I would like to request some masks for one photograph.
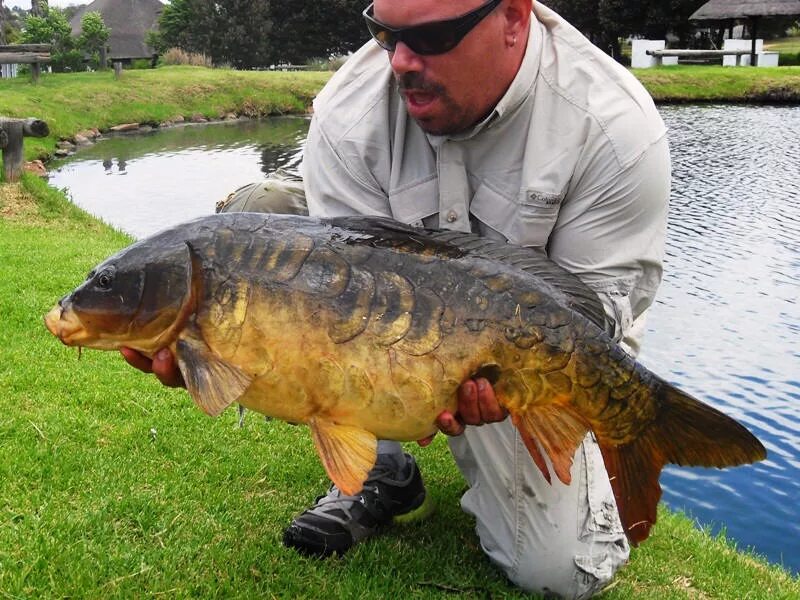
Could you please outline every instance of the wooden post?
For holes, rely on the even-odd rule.
[[[41,71],[40,63],[36,62],[31,64],[31,79],[33,83],[38,83]]]
[[[114,68],[114,73],[115,79],[119,79],[121,77],[122,69],[122,62],[117,60],[113,62]]]
[[[49,128],[46,122],[35,118],[24,119],[0,117],[0,148],[2,152],[4,171],[4,181],[9,182],[17,182],[22,174],[24,160],[23,137],[46,137],[49,133]]]
[[[756,45],[759,19],[758,15],[750,17],[751,25],[750,29],[751,37],[751,43],[750,66],[757,67],[757,56],[756,52],[757,44]]]

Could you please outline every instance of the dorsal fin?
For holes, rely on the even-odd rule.
[[[543,250],[537,248],[523,247],[479,236],[475,234],[444,230],[416,228],[384,217],[366,216],[350,216],[322,219],[332,226],[370,236],[369,243],[376,246],[394,248],[401,251],[435,254],[447,258],[458,258],[466,256],[482,257],[498,261],[523,271],[535,278],[546,293],[582,315],[602,329],[606,329],[606,317],[602,303],[596,293],[579,278],[549,259]]]

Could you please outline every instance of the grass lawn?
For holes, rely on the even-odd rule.
[[[800,36],[793,36],[764,42],[764,46],[766,50],[779,52],[792,53],[796,53],[800,52]]]
[[[457,504],[465,485],[440,435],[430,448],[414,450],[439,509],[428,522],[393,530],[387,536],[361,545],[344,558],[321,561],[302,557],[281,546],[282,527],[328,485],[306,429],[249,415],[244,428],[237,429],[235,409],[213,420],[197,409],[184,391],[170,390],[125,365],[115,353],[66,349],[44,329],[41,316],[96,263],[131,240],[68,204],[62,195],[30,175],[20,184],[0,184],[0,469],[0,598],[78,597],[83,598],[236,598],[523,597],[483,558],[470,520]],[[686,517],[662,511],[652,537],[632,554],[632,560],[602,597],[609,599],[718,598],[800,598],[800,580],[696,529]]]

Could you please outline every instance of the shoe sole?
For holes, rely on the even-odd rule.
[[[422,504],[418,507],[400,515],[395,515],[392,520],[394,524],[403,525],[412,523],[426,519],[434,513],[436,508],[435,501],[431,498],[430,494],[426,493]]]

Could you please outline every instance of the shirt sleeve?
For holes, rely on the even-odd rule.
[[[367,171],[364,161],[348,161],[345,156],[343,147],[336,148],[325,134],[323,125],[318,118],[314,117],[311,122],[304,150],[301,171],[310,215],[327,217],[357,215],[367,215],[392,216],[387,196],[374,181]]]
[[[549,256],[562,266],[576,274],[599,295],[611,324],[608,333],[634,355],[638,352],[644,331],[646,310],[653,303],[662,275],[671,174],[668,144],[665,134],[629,165],[620,167],[612,152],[592,152],[564,199],[555,225],[548,242]]]

